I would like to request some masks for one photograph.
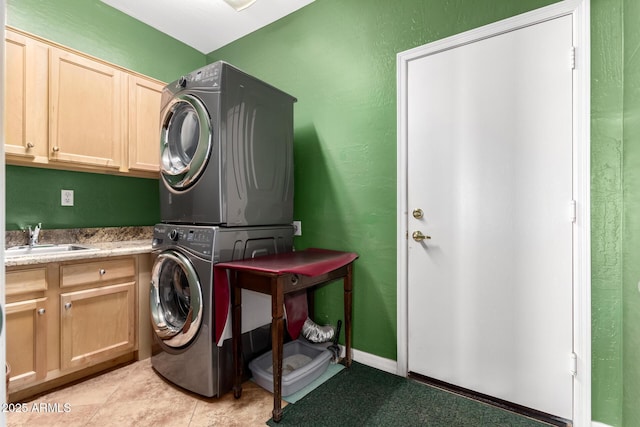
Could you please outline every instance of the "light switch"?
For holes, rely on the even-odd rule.
[[[61,192],[61,206],[74,206],[74,191],[72,190],[68,190],[62,189]]]

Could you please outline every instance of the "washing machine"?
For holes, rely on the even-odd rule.
[[[213,269],[215,263],[291,251],[293,236],[292,226],[277,226],[224,228],[217,226],[198,226],[171,224],[158,224],[154,226],[153,249],[156,258],[152,270],[150,297],[151,320],[154,338],[151,362],[154,370],[171,382],[185,389],[207,397],[220,396],[231,389],[233,381],[233,363],[231,339],[216,343],[216,305],[214,288]],[[270,348],[271,301],[270,296],[243,290],[243,339],[248,342],[247,359]]]
[[[293,105],[296,101],[294,97],[220,60],[188,74],[164,87],[161,103],[161,157],[160,202],[162,223],[220,225],[229,227],[242,226],[292,224],[293,216]]]

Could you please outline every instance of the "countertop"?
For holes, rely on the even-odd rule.
[[[151,252],[151,239],[147,240],[139,240],[115,242],[95,243],[84,245],[90,248],[85,250],[78,250],[52,254],[22,255],[5,258],[5,267],[28,265],[75,260],[81,260],[117,256],[132,255]]]
[[[153,227],[114,227],[112,228],[77,229],[65,230],[43,230],[41,244],[77,244],[91,248],[90,249],[48,254],[29,254],[9,257],[4,259],[5,267],[19,266],[76,260],[84,260],[107,257],[133,255],[152,252],[152,241]],[[20,239],[22,231],[9,231],[6,236],[7,247],[17,246],[26,244]]]

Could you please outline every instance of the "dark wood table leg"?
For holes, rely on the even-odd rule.
[[[232,310],[232,344],[234,367],[234,383],[233,387],[234,395],[236,399],[240,398],[242,394],[242,373],[243,369],[242,354],[241,323],[242,313],[241,288],[237,284],[236,272],[231,272],[231,288]]]
[[[352,338],[352,289],[353,285],[352,278],[352,264],[347,265],[347,275],[343,278],[344,288],[344,305],[345,327],[345,356],[344,363],[346,367],[350,367],[352,362],[351,354]]]
[[[309,317],[312,321],[315,317],[315,288],[314,287],[312,288],[308,288],[306,291],[307,297],[308,315],[308,319]]]
[[[283,278],[280,276],[271,280],[272,312],[272,356],[273,378],[273,387],[274,403],[272,415],[275,422],[279,422],[282,417],[281,397],[282,387],[282,364],[283,354],[284,318],[283,307],[284,300],[283,291]]]

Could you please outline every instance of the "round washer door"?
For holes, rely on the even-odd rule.
[[[158,256],[153,267],[152,272],[150,295],[150,305],[152,326],[156,335],[168,346],[178,348],[185,346],[195,338],[202,321],[203,311],[202,290],[199,278],[191,262],[183,255],[176,251],[169,250],[162,253]]]
[[[186,94],[177,96],[167,109],[162,119],[161,136],[161,175],[166,184],[175,191],[185,190],[195,183],[204,170],[211,152],[212,136],[211,120],[205,107],[199,99],[191,95]]]

